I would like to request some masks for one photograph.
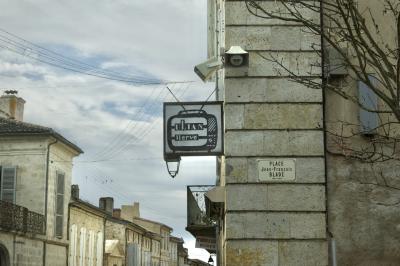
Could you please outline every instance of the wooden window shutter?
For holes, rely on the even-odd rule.
[[[79,265],[81,266],[85,266],[86,264],[86,238],[87,232],[86,228],[81,228],[80,233],[80,261]]]
[[[76,224],[72,224],[70,230],[70,236],[69,255],[69,266],[75,266],[77,265],[76,261],[77,251],[77,226]]]
[[[64,173],[58,172],[56,174],[56,197],[55,202],[56,200],[55,209],[56,207],[55,214],[55,233],[56,237],[60,237],[60,239],[63,235],[63,231],[64,211],[64,199],[65,181],[65,177]]]
[[[370,110],[378,110],[378,97],[375,92],[371,90],[369,86],[363,82],[359,81],[358,83],[359,97],[359,103],[367,109],[360,108],[359,118],[360,116],[360,129],[362,133],[366,135],[370,135],[375,133],[375,129],[379,126],[379,120],[378,113],[367,111]],[[371,75],[369,77],[371,83],[376,83],[376,79]]]
[[[1,170],[1,183],[0,198],[2,201],[6,201],[11,203],[15,203],[16,201],[16,167],[14,166],[12,167],[2,167]]]
[[[98,232],[97,235],[97,247],[96,252],[97,256],[97,261],[96,266],[102,266],[103,264],[103,234],[102,232]]]

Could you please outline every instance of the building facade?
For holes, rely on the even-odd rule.
[[[104,253],[106,243],[104,237],[105,235],[106,213],[100,209],[90,204],[79,199],[79,190],[76,184],[71,187],[73,191],[71,201],[69,205],[69,250],[68,265],[71,266],[85,265],[92,266],[99,266],[108,265],[105,263],[103,264],[105,251]]]
[[[216,246],[210,245],[210,250],[217,254],[219,265],[395,265],[400,262],[399,251],[400,238],[398,233],[399,221],[398,203],[400,199],[398,175],[398,160],[368,163],[350,157],[338,149],[337,135],[343,134],[344,125],[351,124],[353,128],[363,126],[363,117],[358,103],[342,97],[329,90],[327,85],[344,86],[342,90],[353,90],[355,99],[362,97],[357,93],[361,83],[345,72],[326,73],[325,64],[333,61],[320,35],[311,32],[300,21],[269,18],[263,13],[251,14],[248,9],[248,1],[230,1],[219,0],[208,2],[209,58],[224,56],[223,52],[238,45],[248,52],[248,66],[234,68],[225,62],[225,67],[216,73],[215,81],[218,88],[218,100],[224,101],[225,132],[224,137],[225,153],[218,161],[218,175],[215,188],[203,188],[204,199],[196,205],[189,187],[188,198],[188,229],[200,242],[214,239]],[[329,21],[321,21],[321,12],[328,12],[324,6],[319,6],[320,1],[310,1],[315,8],[297,8],[293,3],[289,4],[300,16],[328,31],[324,26]],[[365,1],[358,6],[372,12],[377,19],[366,23],[385,25],[385,17],[377,14],[383,10],[377,1]],[[265,10],[291,16],[281,1],[256,1]],[[361,146],[370,144],[374,136],[366,134],[351,140],[352,144]],[[390,40],[396,35],[389,23],[387,28],[379,28]],[[317,88],[294,80],[294,76],[321,85]]]
[[[1,259],[2,265],[67,265],[68,243],[68,205],[70,198],[70,192],[72,165],[72,159],[82,153],[81,149],[50,128],[34,125],[23,121],[24,100],[11,93],[0,97],[1,114],[5,117],[0,118],[0,163],[1,167],[0,204],[0,235]]]

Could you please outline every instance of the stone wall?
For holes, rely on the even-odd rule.
[[[32,239],[21,237],[15,237],[15,260],[16,265],[21,266],[41,266],[43,263],[43,241]],[[67,264],[65,260],[64,261],[63,266]]]
[[[72,161],[76,153],[64,144],[59,142],[58,142],[51,146],[50,147],[50,162],[49,167],[48,190],[48,199],[47,222],[47,234],[48,238],[57,241],[61,241],[64,243],[68,242],[67,236],[68,212],[68,205],[70,201],[71,191],[72,169]],[[61,172],[65,174],[64,195],[64,208],[63,235],[61,239],[55,237],[55,212],[56,180],[57,172]]]
[[[107,240],[111,240],[115,239],[119,240],[119,242],[121,246],[124,253],[124,255],[126,251],[126,247],[125,245],[126,241],[125,230],[125,225],[120,223],[115,222],[108,220],[106,222],[106,229],[105,233],[106,237]]]
[[[69,265],[79,265],[79,261],[83,254],[81,254],[81,247],[82,229],[86,232],[85,240],[86,238],[85,247],[85,256],[84,261],[92,261],[94,265],[98,265],[96,261],[103,261],[104,247],[104,219],[105,219],[102,215],[98,215],[94,214],[87,210],[78,207],[70,204],[69,216],[69,241],[70,239],[69,248]],[[93,242],[91,247],[90,235],[92,234]],[[89,251],[91,249],[93,255],[91,259],[89,256],[90,252]],[[75,243],[71,240],[74,239]]]
[[[400,181],[399,177],[400,167],[400,162],[389,162],[372,165],[335,156],[328,156],[328,166],[329,228],[337,247],[336,257],[339,265],[364,266],[362,265],[381,266],[398,265],[400,260]]]
[[[319,37],[306,34],[300,25],[280,21],[257,18],[248,12],[244,1],[226,1],[226,38],[225,49],[237,44],[249,52],[249,67],[246,71],[225,67],[225,157],[222,161],[221,183],[226,185],[226,198],[224,223],[224,234],[225,265],[328,265],[328,250],[326,230],[326,208],[323,115],[322,90],[311,89],[290,81],[283,67],[266,59],[276,59],[292,71],[318,81],[322,70],[317,66],[321,59],[311,46],[320,42]],[[295,159],[295,179],[288,181],[268,182],[259,178],[258,161],[267,159]],[[259,1],[270,10],[276,8],[280,4],[273,1]],[[306,16],[313,20],[319,21],[319,12],[307,12]]]
[[[0,231],[0,244],[1,248],[5,250],[8,255],[9,261],[10,261],[10,265],[14,265],[14,235],[12,234]]]
[[[27,208],[31,211],[36,212],[40,214],[44,214],[45,198],[45,181],[46,163],[47,141],[45,137],[2,137],[0,140],[0,165],[5,166],[17,166],[16,193],[16,204]]]
[[[66,246],[55,245],[47,243],[46,246],[46,266],[66,266],[67,264],[67,254],[68,250]]]
[[[44,248],[46,251],[46,265],[66,265],[67,262],[66,257],[68,242],[67,235],[68,209],[68,205],[70,197],[70,189],[72,166],[72,158],[77,154],[63,144],[59,143],[51,147],[49,171],[48,196],[48,200],[46,236],[36,235],[16,235],[13,241],[15,248],[10,249],[8,242],[7,246],[12,260],[19,265],[42,265]],[[20,137],[2,137],[0,141],[0,165],[5,166],[17,166],[16,189],[16,204],[27,208],[31,211],[44,215],[45,213],[46,170],[48,144],[54,141],[52,137],[34,136],[24,136]],[[54,237],[54,223],[55,193],[54,189],[55,185],[55,174],[59,169],[65,173],[65,183],[63,236],[61,239]],[[43,243],[46,239],[51,241],[52,244],[47,244],[43,248]]]

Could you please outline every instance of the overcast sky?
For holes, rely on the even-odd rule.
[[[41,59],[33,50],[25,49],[22,56],[0,47],[0,80],[2,89],[17,89],[26,102],[24,120],[53,128],[83,149],[85,153],[74,160],[73,182],[80,185],[81,197],[97,206],[99,196],[114,196],[115,207],[140,201],[142,217],[160,221],[174,228],[174,235],[183,237],[192,257],[207,258],[207,252],[194,249],[194,239],[185,231],[186,221],[186,185],[215,184],[215,157],[183,157],[180,174],[174,179],[168,176],[163,158],[162,125],[162,101],[174,101],[163,85],[140,86],[98,78],[69,71],[41,63],[31,58]],[[71,1],[39,0],[0,0],[0,28],[38,45],[66,56],[106,70],[144,78],[181,81],[194,79],[194,83],[169,85],[181,101],[203,101],[213,90],[213,84],[203,84],[192,71],[194,65],[206,59],[206,0],[176,0],[172,1],[158,0],[81,0]],[[7,33],[0,31],[0,46],[10,46]]]

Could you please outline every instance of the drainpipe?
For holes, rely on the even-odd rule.
[[[70,226],[70,207],[71,203],[68,204],[68,209],[67,214],[68,212],[67,223],[67,235],[68,245],[66,257],[66,265],[69,265],[69,252],[71,247],[70,246],[70,234],[69,230]]]
[[[331,261],[331,265],[333,266],[337,266],[336,249],[336,242],[332,235],[330,233],[330,245]]]
[[[326,220],[326,231],[328,235],[329,239],[329,245],[330,247],[328,251],[332,266],[337,266],[336,255],[336,243],[332,233],[330,230],[329,215],[329,200],[328,193],[329,195],[328,184],[328,176],[327,153],[327,143],[326,120],[326,85],[327,81],[325,77],[326,76],[325,59],[326,54],[324,49],[325,45],[325,41],[323,36],[324,24],[324,1],[320,1],[320,15],[321,37],[321,54],[322,82],[323,109],[323,121],[324,143],[324,157],[325,179],[325,194],[326,216],[325,214]]]
[[[45,238],[46,238],[43,242],[43,266],[46,266],[46,249],[47,229],[47,220],[48,200],[48,186],[49,174],[50,154],[50,147],[58,142],[57,138],[55,141],[48,144],[47,149],[46,165],[45,186],[45,209],[44,213],[45,223]]]

